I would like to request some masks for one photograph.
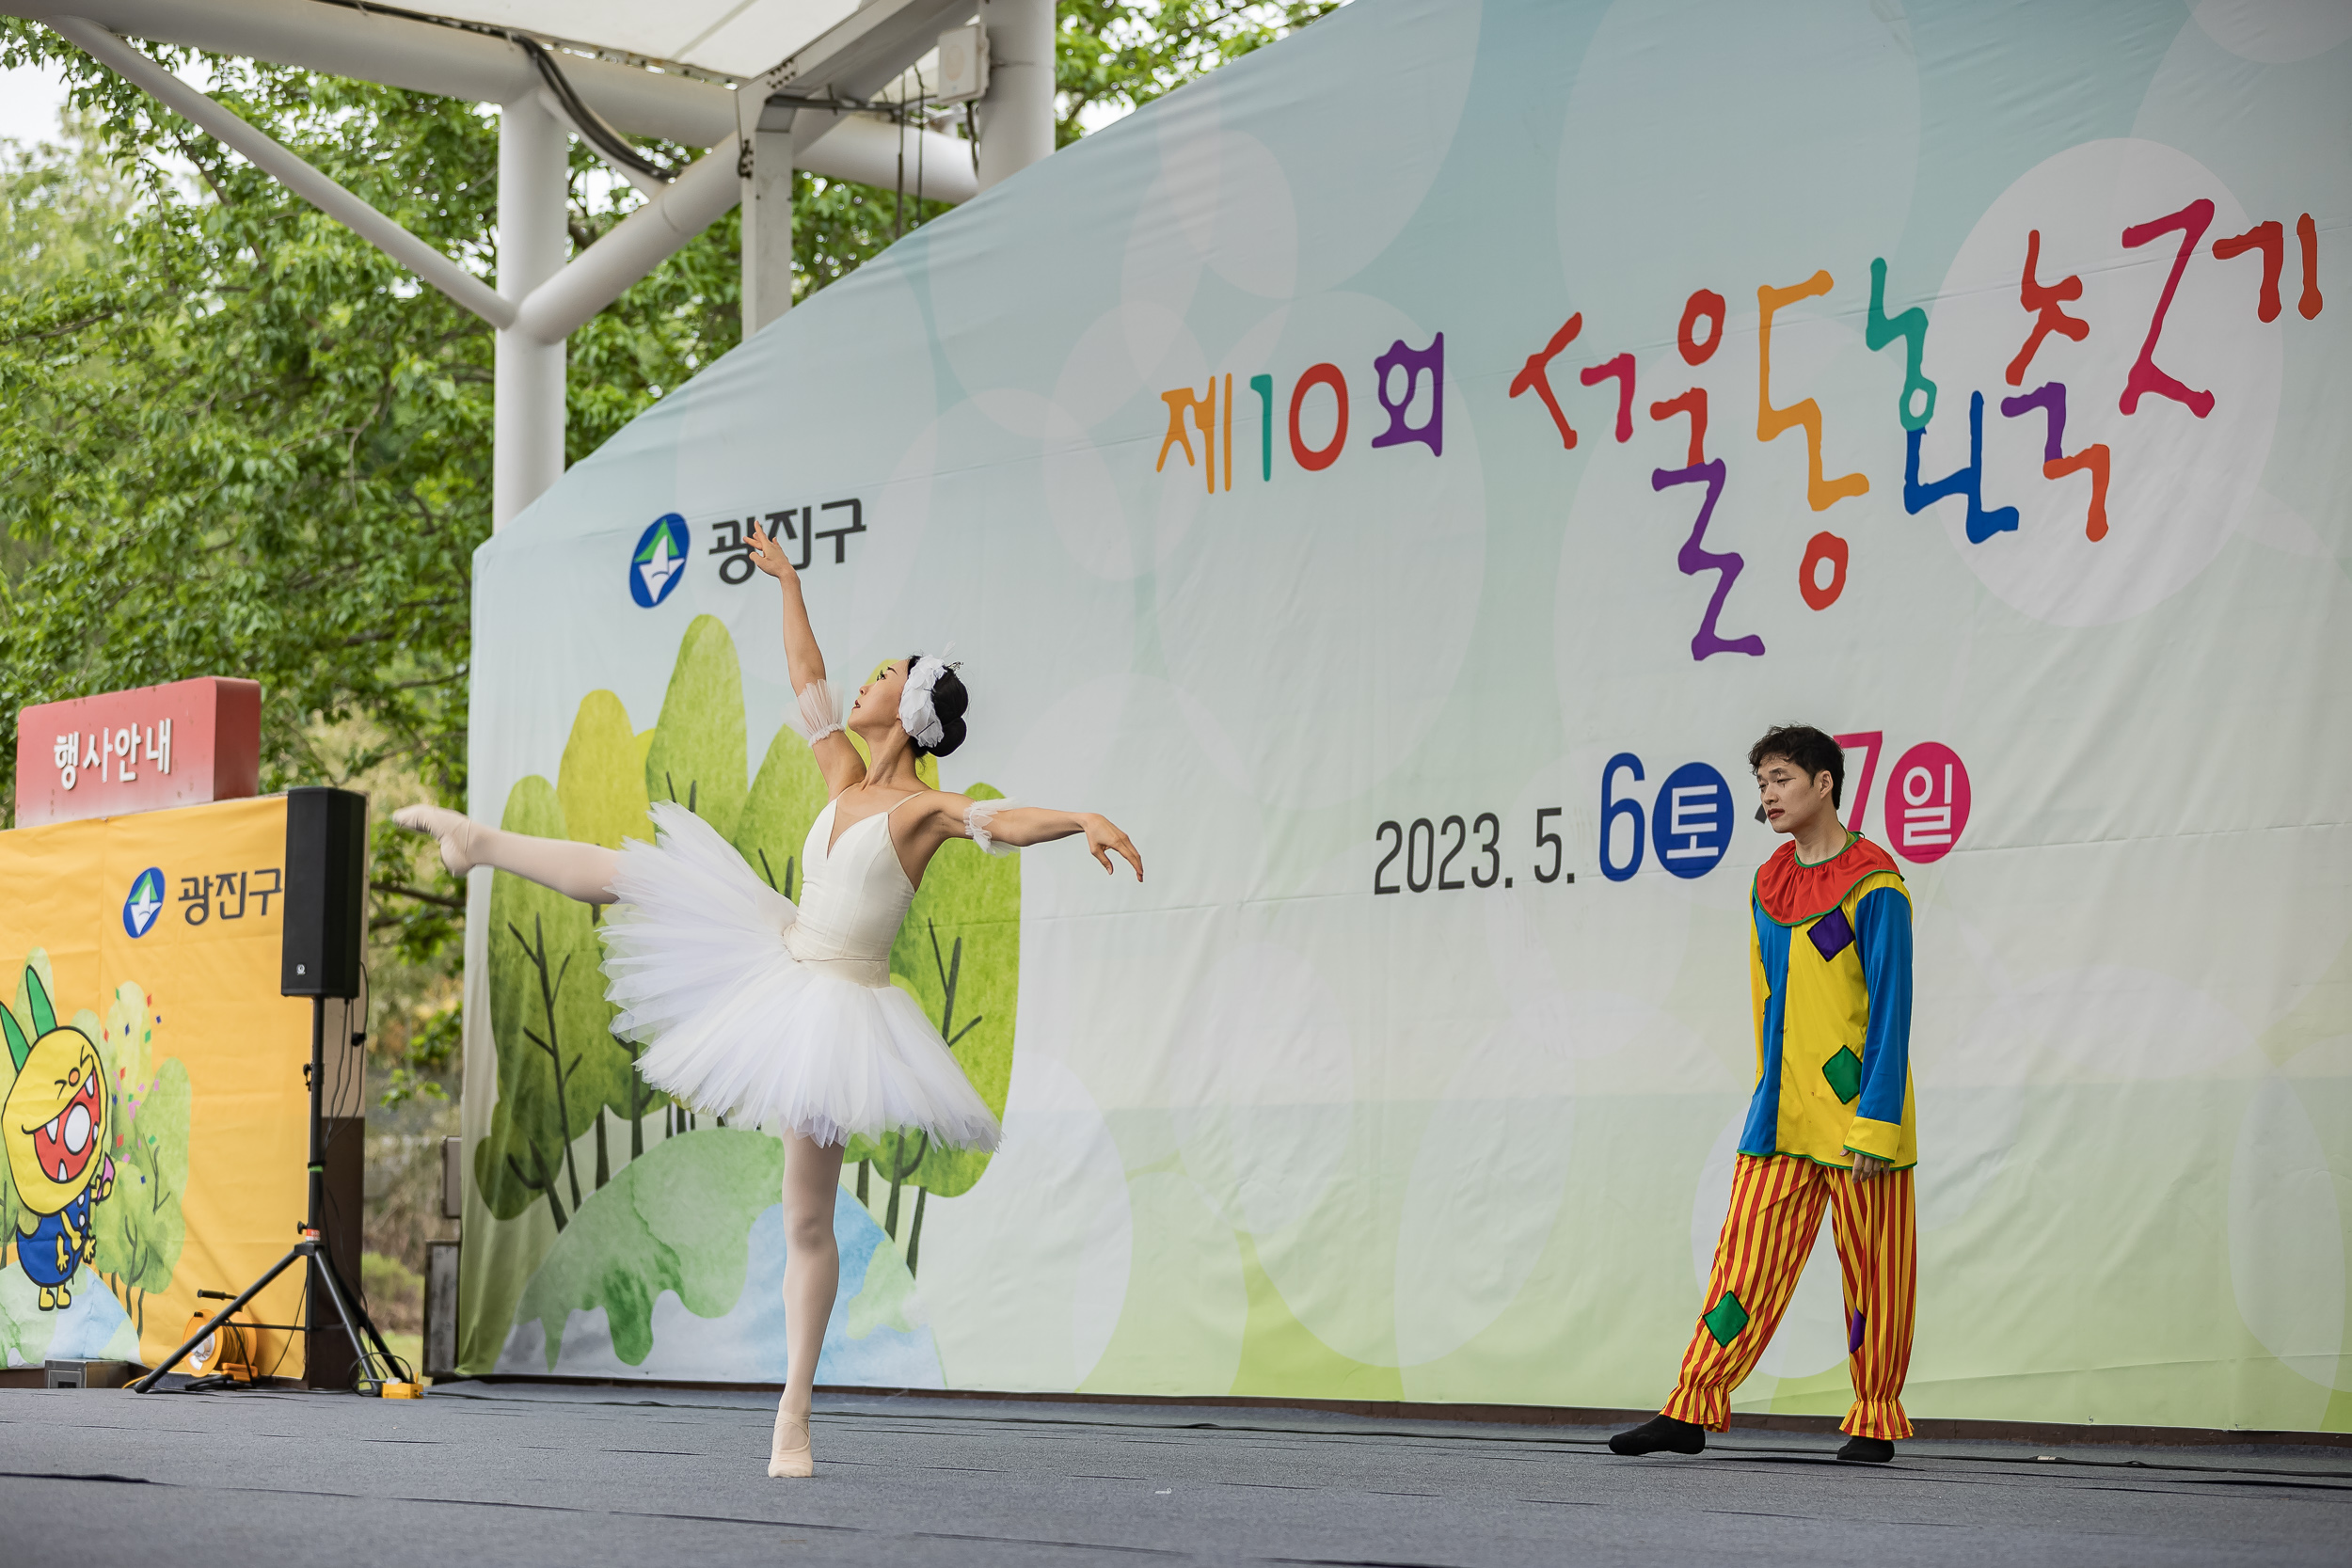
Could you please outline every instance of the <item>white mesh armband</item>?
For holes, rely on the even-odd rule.
[[[786,722],[813,745],[826,736],[843,731],[842,689],[838,684],[829,681],[814,681],[800,689],[798,696],[798,715],[787,713]]]
[[[1009,800],[996,799],[974,801],[964,816],[964,825],[971,841],[990,854],[1002,856],[1017,853],[1019,847],[998,843],[990,833],[989,825],[1000,812],[1017,803]]]

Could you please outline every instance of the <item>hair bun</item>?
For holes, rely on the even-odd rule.
[[[962,717],[969,705],[968,692],[958,673],[952,666],[941,670],[930,689],[932,711],[943,731],[939,743],[930,747],[917,747],[918,754],[943,756],[951,753],[961,744],[968,730]],[[908,663],[911,671],[923,655],[910,656]]]

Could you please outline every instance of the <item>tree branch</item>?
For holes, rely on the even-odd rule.
[[[465,900],[419,889],[402,884],[385,881],[372,881],[370,885],[372,890],[377,893],[406,897],[424,903],[462,912],[467,909]]]

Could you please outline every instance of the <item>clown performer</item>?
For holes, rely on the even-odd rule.
[[[1842,1275],[1853,1397],[1838,1460],[1883,1464],[1912,1430],[1900,1402],[1911,1351],[1915,1300],[1915,1118],[1908,1061],[1913,961],[1910,897],[1887,852],[1838,822],[1844,759],[1836,740],[1815,728],[1774,727],[1748,753],[1769,826],[1788,838],[1756,873],[1752,891],[1751,976],[1757,1045],[1757,1079],[1738,1147],[1731,1196],[1701,1310],[1672,1395],[1658,1417],[1610,1440],[1618,1455],[1702,1452],[1708,1432],[1726,1429],[1731,1393],[1758,1363],[1790,1299],[1828,1207]]]
[[[782,586],[784,643],[799,718],[831,797],[804,844],[799,905],[773,891],[707,823],[671,801],[651,806],[658,842],[608,847],[501,832],[438,807],[409,806],[394,821],[435,836],[452,873],[492,865],[588,903],[618,905],[602,926],[608,998],[622,1008],[613,1030],[648,1047],[638,1065],[646,1081],[693,1108],[784,1134],[787,1379],[774,1423],[768,1475],[806,1478],[814,1470],[810,1421],[814,1377],[840,1270],[833,1217],[845,1145],[851,1135],[919,1129],[947,1147],[994,1148],[1000,1129],[915,999],[891,984],[886,959],[930,859],[950,839],[968,839],[994,854],[1079,834],[1107,873],[1115,852],[1143,875],[1136,847],[1104,816],[968,799],[922,784],[917,760],[952,753],[965,737],[968,695],[955,666],[922,656],[893,661],[860,689],[846,716],[812,629],[799,579],[783,548],[755,527],[751,539],[757,565]],[[867,743],[870,766],[850,743],[844,728]]]

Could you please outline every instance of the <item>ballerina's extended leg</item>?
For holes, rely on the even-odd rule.
[[[602,905],[614,901],[609,887],[619,866],[619,853],[601,846],[534,836],[491,828],[451,810],[420,804],[394,812],[392,821],[406,829],[431,834],[438,841],[444,865],[460,878],[477,865],[488,865],[517,875],[584,902]]]
[[[787,1259],[783,1286],[788,1345],[787,1381],[775,1419],[768,1474],[771,1477],[807,1477],[813,1473],[813,1450],[809,1423],[815,1372],[839,1279],[839,1258],[833,1227],[844,1148],[841,1144],[822,1145],[796,1133],[789,1135],[782,1196],[786,1210]]]

